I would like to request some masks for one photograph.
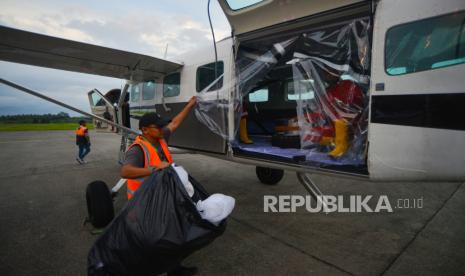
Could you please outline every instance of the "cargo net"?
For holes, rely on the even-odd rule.
[[[296,162],[320,166],[329,165],[364,165],[367,142],[368,92],[370,69],[370,18],[362,18],[310,30],[305,30],[291,35],[281,34],[244,43],[238,49],[236,63],[236,78],[222,88],[234,92],[226,105],[218,101],[199,101],[199,107],[196,114],[211,130],[232,142],[234,147],[244,151],[290,159]],[[218,109],[218,105],[227,106],[224,117],[232,108],[234,120],[234,128],[219,127],[211,112]]]

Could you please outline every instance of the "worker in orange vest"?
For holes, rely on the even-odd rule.
[[[192,97],[182,111],[175,116],[172,120],[166,120],[156,113],[147,113],[142,116],[139,121],[139,128],[142,132],[142,135],[137,136],[134,142],[127,150],[125,160],[121,169],[121,177],[128,179],[127,184],[127,193],[128,199],[131,199],[134,193],[140,186],[146,177],[158,170],[163,169],[171,165],[173,161],[166,142],[171,134],[177,129],[187,116],[190,111],[196,104],[196,97]],[[197,267],[186,267],[179,264],[172,270],[167,273],[168,276],[183,275],[193,275],[197,273]]]
[[[79,148],[78,152],[78,156],[76,157],[76,161],[80,164],[88,163],[84,160],[84,158],[90,151],[90,140],[87,127],[86,128],[86,123],[84,120],[80,120],[79,123],[79,127],[75,130],[76,136],[76,144]]]
[[[137,136],[134,142],[127,150],[125,160],[121,169],[121,177],[128,179],[127,184],[127,195],[129,200],[139,187],[145,178],[150,175],[155,171],[168,167],[173,161],[166,142],[170,136],[179,126],[187,116],[190,111],[196,104],[196,98],[192,97],[182,111],[171,120],[167,120],[156,113],[147,113],[142,116],[139,121],[139,128],[142,132],[142,135]]]

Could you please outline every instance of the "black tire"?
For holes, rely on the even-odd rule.
[[[88,215],[89,220],[94,227],[98,228],[102,228],[106,226],[113,220],[114,216],[114,208],[112,199],[110,191],[104,181],[95,181],[88,184],[86,191],[86,199],[87,203]]]
[[[261,183],[269,185],[275,185],[282,179],[284,175],[284,171],[282,170],[269,168],[263,167],[258,167],[257,165],[256,170],[256,174]]]

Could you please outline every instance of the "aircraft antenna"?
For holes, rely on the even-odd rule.
[[[217,71],[217,52],[216,41],[214,31],[210,14],[210,0],[208,0],[207,10],[209,22],[212,34],[213,40],[214,49],[215,57],[214,69],[215,73],[215,77],[214,79],[216,80],[218,76]]]
[[[167,42],[164,54],[164,59],[166,59],[167,58],[168,46],[169,45]]]

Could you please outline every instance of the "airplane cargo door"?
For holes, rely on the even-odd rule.
[[[297,19],[316,14],[364,2],[363,0],[334,0],[330,1],[322,0],[295,0],[291,1],[263,0],[244,1],[238,0],[219,0],[219,3],[227,18],[235,35],[240,35],[269,27],[275,25],[292,21],[297,21]]]
[[[381,1],[377,8],[373,41],[373,55],[371,87],[371,105],[369,133],[369,154],[368,169],[372,178],[382,180],[410,179],[439,180],[465,180],[463,166],[465,162],[465,89],[464,84],[465,68],[465,1],[446,0],[439,4],[429,1]]]

